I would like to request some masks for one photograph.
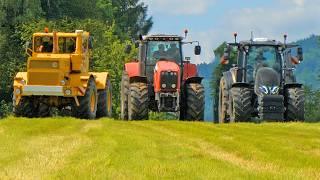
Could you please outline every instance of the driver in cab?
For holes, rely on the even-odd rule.
[[[165,50],[165,48],[164,44],[159,44],[158,47],[158,51],[155,51],[153,55],[153,58],[158,59],[156,60],[166,57],[167,53]]]

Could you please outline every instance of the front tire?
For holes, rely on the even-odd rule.
[[[73,109],[73,116],[74,116],[81,119],[89,119],[91,120],[96,118],[97,106],[97,90],[95,80],[92,78],[90,78],[88,84],[85,94],[83,97],[78,97],[78,98],[80,105],[78,108],[75,104],[75,106]]]
[[[189,83],[191,84],[187,84],[186,91],[186,104],[185,115],[185,119],[189,121],[204,121],[204,109],[205,101],[204,96],[205,98],[204,92],[204,88],[202,84],[196,83]]]
[[[305,104],[305,99],[304,90],[301,88],[289,88],[285,90],[285,102],[286,106],[285,119],[288,121],[304,121],[305,119],[305,107],[304,102]]]
[[[21,99],[18,105],[16,105],[16,100],[14,95],[13,98],[13,112],[15,117],[22,117],[33,118],[37,116],[36,108],[33,100],[32,97],[21,97]]]
[[[149,108],[148,104],[149,102],[148,93],[148,89],[146,84],[144,83],[132,83],[131,85],[130,83],[130,88],[128,102],[128,119],[131,120],[147,120],[148,118]]]
[[[231,110],[230,117],[230,122],[247,122],[251,120],[253,109],[251,101],[252,97],[252,91],[251,93],[250,89],[241,87],[231,88],[231,94],[232,98],[231,101],[231,105],[230,112]]]

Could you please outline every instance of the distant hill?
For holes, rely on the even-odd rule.
[[[311,86],[315,89],[320,89],[320,76],[319,78],[320,72],[320,36],[316,35],[311,35],[310,37],[294,42],[298,44],[303,47],[304,53],[304,60],[297,68],[295,73],[299,82],[306,85]],[[205,87],[206,95],[206,99],[205,120],[213,120],[213,102],[211,94],[211,89],[210,82],[212,78],[213,71],[219,61],[213,61],[212,63],[208,63],[199,64],[198,67],[200,76],[204,77],[203,83]]]
[[[311,35],[311,36],[305,39],[297,41],[296,43],[300,45],[304,50],[304,60],[297,68],[296,73],[298,81],[306,85],[312,86],[313,88],[318,89],[320,88],[319,73],[320,75],[320,36],[315,35]]]

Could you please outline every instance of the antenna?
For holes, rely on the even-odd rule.
[[[251,31],[251,42],[253,42],[254,38],[254,33],[255,32]]]

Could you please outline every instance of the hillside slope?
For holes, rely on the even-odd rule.
[[[89,121],[84,121],[73,119],[44,119],[34,120],[9,118],[0,121],[0,179],[120,179],[188,179],[192,178],[207,179],[217,178],[236,179],[320,179],[320,124],[302,124],[298,123],[286,124],[240,124],[218,125],[210,123],[191,123],[171,121],[150,121],[126,122],[109,120]]]

